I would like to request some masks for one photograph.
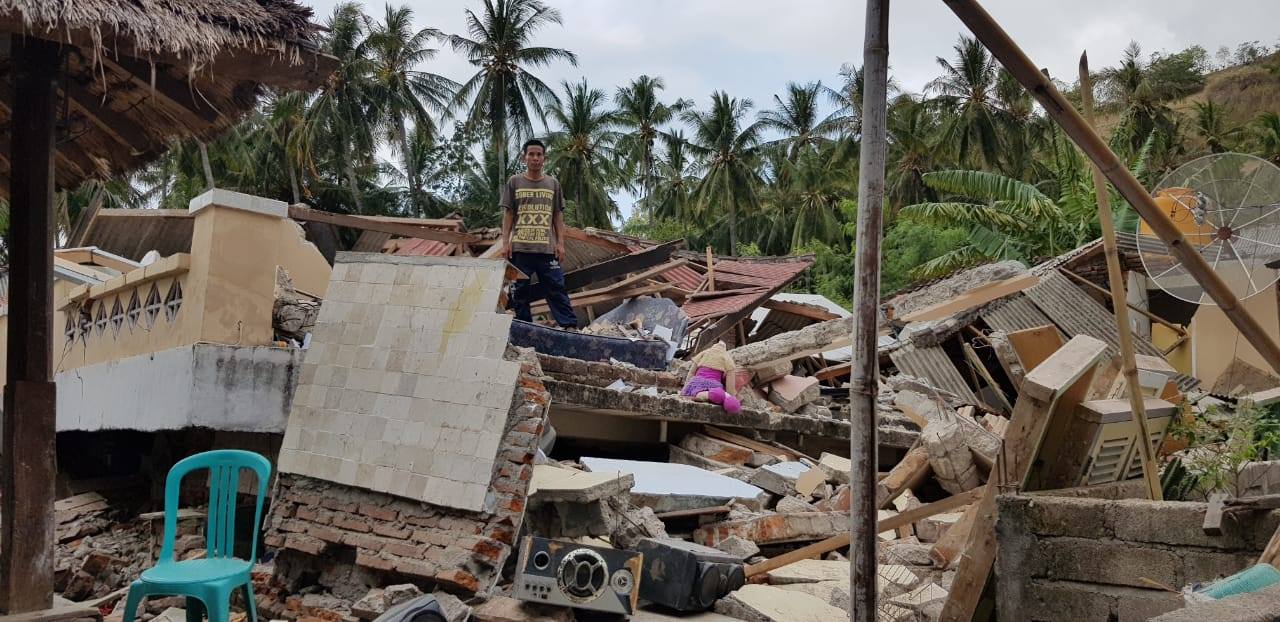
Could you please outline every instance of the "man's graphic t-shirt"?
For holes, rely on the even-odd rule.
[[[500,204],[503,208],[514,210],[511,241],[513,251],[551,254],[555,252],[553,220],[555,213],[563,210],[563,196],[559,182],[554,177],[544,176],[535,182],[522,175],[516,175],[509,178]]]

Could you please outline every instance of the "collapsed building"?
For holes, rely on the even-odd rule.
[[[659,620],[673,610],[706,610],[743,620],[827,620],[848,617],[849,443],[848,383],[852,318],[820,296],[785,293],[811,264],[811,258],[724,258],[609,232],[570,229],[565,267],[572,303],[586,321],[578,333],[519,322],[503,312],[507,285],[523,276],[499,259],[494,231],[470,231],[460,219],[422,220],[328,214],[217,189],[196,199],[189,210],[101,210],[87,214],[56,256],[59,430],[58,585],[64,598],[110,608],[130,580],[153,560],[158,494],[167,467],[186,455],[216,447],[251,448],[272,460],[276,474],[263,538],[269,553],[255,575],[259,614],[282,619],[372,619],[401,599],[429,591],[450,604],[453,620],[569,619],[572,609],[632,612]],[[1100,242],[1030,268],[1010,261],[982,266],[889,297],[882,311],[877,412],[881,620],[936,620],[950,598],[979,598],[984,590],[956,572],[962,556],[990,556],[992,606],[1003,619],[1144,619],[1182,608],[1181,588],[1232,575],[1268,551],[1280,516],[1253,499],[1280,485],[1275,463],[1252,462],[1250,484],[1216,534],[1203,529],[1208,503],[1145,501],[1138,436],[1125,394]],[[1151,441],[1165,455],[1187,450],[1168,431],[1189,413],[1275,403],[1279,384],[1247,342],[1221,348],[1227,319],[1216,307],[1188,307],[1162,296],[1130,252],[1124,253]],[[680,396],[694,355],[724,341],[742,402],[740,413]],[[538,558],[569,559],[578,550],[638,572],[627,582],[564,599]],[[645,581],[644,558],[704,573],[661,592]],[[197,485],[182,517],[179,555],[199,556],[200,493]],[[1025,421],[1052,421],[1042,445],[1025,447]],[[1251,311],[1276,322],[1276,295],[1249,299]],[[1009,484],[1009,468],[1026,469]]]

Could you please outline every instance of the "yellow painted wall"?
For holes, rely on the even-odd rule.
[[[133,286],[161,264],[173,265],[177,256],[167,257],[147,268],[140,268],[105,283],[100,289],[108,290],[89,298],[94,326],[85,338],[75,335],[67,340],[68,313],[78,322],[78,307],[55,310],[54,322],[55,372],[201,342],[243,345],[269,345],[273,336],[271,316],[274,300],[277,265],[288,271],[297,289],[322,297],[327,289],[330,267],[318,250],[306,240],[300,226],[292,220],[262,213],[213,205],[195,213],[189,267],[183,272]],[[153,286],[162,302],[176,284],[181,290],[182,303],[172,320],[162,308],[150,324],[143,313],[134,324],[126,318],[117,329],[109,320],[118,300],[121,310],[126,312],[135,293],[143,307]],[[78,287],[68,281],[56,280],[54,287],[55,307],[62,307]],[[102,330],[95,324],[100,304],[109,318]],[[7,329],[7,316],[0,316],[0,330]],[[0,332],[0,349],[7,339],[7,330]],[[0,355],[0,379],[5,364]]]
[[[1252,346],[1244,339],[1226,316],[1217,306],[1203,305],[1197,310],[1190,327],[1192,334],[1197,377],[1205,388],[1212,387],[1234,359],[1238,358],[1261,370],[1277,375]],[[1269,330],[1273,338],[1280,339],[1280,322],[1277,306],[1277,296],[1274,286],[1245,301],[1243,307],[1257,319],[1263,327]]]
[[[1170,352],[1164,358],[1180,373],[1192,375],[1192,351],[1193,345],[1189,339]],[[1179,339],[1179,335],[1165,326],[1151,322],[1152,344],[1163,351],[1170,347]]]

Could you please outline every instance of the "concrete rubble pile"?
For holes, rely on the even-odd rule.
[[[777,295],[799,272],[769,283],[779,265],[728,260],[691,271],[695,257],[614,236],[609,244],[633,244],[628,271],[607,270],[619,257],[575,269],[592,322],[580,332],[521,327],[536,343],[517,347],[512,318],[498,307],[513,276],[491,259],[340,252],[323,302],[292,287],[287,273],[277,273],[275,336],[306,348],[287,426],[274,445],[275,476],[254,580],[257,612],[267,620],[371,621],[407,605],[433,599],[448,622],[598,619],[599,612],[629,613],[637,620],[674,620],[673,610],[700,613],[691,619],[775,622],[847,620],[850,608],[849,531],[852,511],[871,506],[877,514],[878,620],[938,621],[946,608],[977,607],[989,574],[996,583],[991,605],[1019,619],[1133,619],[1132,601],[1154,616],[1180,607],[1185,599],[1107,569],[1090,568],[1089,556],[1128,551],[1171,566],[1159,585],[1195,590],[1245,567],[1257,549],[1276,562],[1280,539],[1238,534],[1224,520],[1214,526],[1229,542],[1160,534],[1158,513],[1143,524],[1134,497],[1146,497],[1138,439],[1109,311],[1051,265],[1029,269],[1013,261],[980,267],[890,299],[883,309],[875,419],[879,457],[875,500],[857,498],[851,488],[849,388],[851,317],[829,301]],[[116,511],[100,497],[68,497],[59,515],[59,591],[78,603],[110,597],[152,563],[160,536],[146,516]],[[1162,461],[1189,472],[1231,440],[1182,447],[1169,429],[1193,417],[1226,423],[1249,403],[1272,409],[1278,392],[1222,395],[1199,389],[1147,340],[1138,365],[1152,441]],[[1248,514],[1268,536],[1280,521],[1280,462],[1254,461],[1239,467],[1248,484],[1193,514],[1207,516]],[[681,395],[696,355],[724,340],[741,411]],[[587,596],[566,587],[576,550],[595,560],[638,564]],[[682,316],[598,318],[623,301],[609,295],[643,289]],[[179,558],[203,554],[198,504],[179,523]],[[689,559],[703,572],[723,573],[719,582],[672,578]],[[154,600],[143,620],[180,616],[181,602]],[[624,361],[628,341],[652,358],[670,344],[665,364]],[[705,279],[694,291],[656,277],[677,269]],[[1219,492],[1191,474],[1187,488],[1208,497]],[[754,299],[738,308],[707,309],[734,297]],[[1075,322],[1075,298],[1091,322]],[[1074,598],[1076,610],[1045,605]]]

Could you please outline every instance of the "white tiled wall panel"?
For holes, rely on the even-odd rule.
[[[494,312],[505,272],[503,262],[463,258],[395,257],[340,252],[303,367],[279,460],[280,470],[474,512],[482,509],[520,366],[503,358],[511,316]]]

